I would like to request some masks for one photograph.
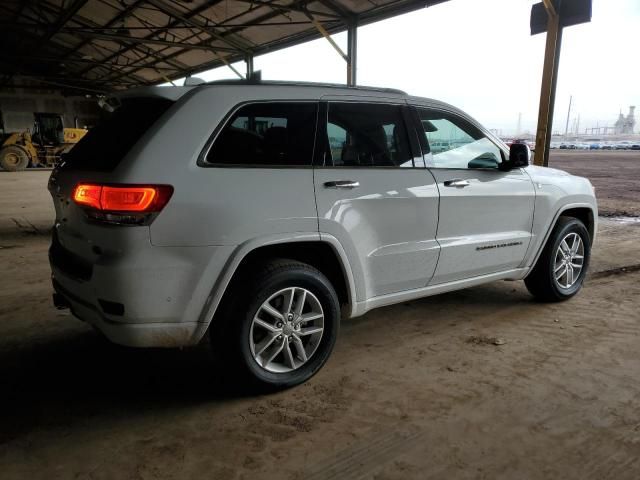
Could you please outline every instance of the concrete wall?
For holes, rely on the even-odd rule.
[[[94,126],[99,118],[100,110],[95,97],[88,98],[81,96],[63,96],[58,92],[38,92],[14,90],[16,91],[0,91],[0,112],[1,116],[0,133],[9,133],[33,128],[33,112],[57,113],[62,114],[65,127],[74,127],[76,117],[79,127]]]

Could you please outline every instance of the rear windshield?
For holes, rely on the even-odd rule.
[[[173,101],[160,98],[137,98],[123,100],[121,105],[112,113],[105,112],[105,115],[96,127],[90,129],[80,142],[71,149],[63,158],[62,169],[67,169],[93,171],[112,171],[141,137],[173,103]]]

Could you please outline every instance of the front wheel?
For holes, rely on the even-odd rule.
[[[6,171],[20,171],[25,169],[28,167],[30,159],[29,155],[22,147],[15,145],[9,145],[0,149],[0,167]]]
[[[589,264],[591,249],[590,235],[584,224],[578,219],[570,217],[560,217],[538,261],[530,274],[526,277],[525,282],[527,288],[531,294],[543,301],[562,301],[570,298],[580,290],[583,284]]]
[[[321,272],[307,264],[291,260],[278,260],[269,263],[243,276],[243,281],[235,283],[229,300],[223,308],[221,318],[216,318],[215,322],[222,322],[222,328],[214,328],[210,330],[211,343],[217,358],[223,362],[222,368],[233,374],[236,380],[245,381],[263,388],[286,388],[302,383],[311,377],[324,365],[332,350],[338,334],[340,315],[339,301],[333,286]]]

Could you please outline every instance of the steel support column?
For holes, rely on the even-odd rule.
[[[541,90],[535,150],[534,165],[548,166],[549,148],[552,134],[551,130],[553,118],[562,36],[562,28],[560,24],[560,17],[550,1],[544,1],[548,16],[546,45]]]
[[[245,57],[246,69],[246,79],[251,79],[253,75],[254,71],[254,59],[252,55],[248,55]]]
[[[354,86],[357,84],[357,22],[349,23],[347,34],[348,32],[347,49],[347,85]]]

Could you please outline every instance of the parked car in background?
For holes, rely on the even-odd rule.
[[[535,150],[535,141],[533,141],[522,139],[514,139],[509,143],[509,147],[512,144],[522,144],[526,145],[530,148],[531,152]]]
[[[615,146],[612,144],[608,143],[604,143],[601,145],[601,149],[604,150],[611,150],[615,149]]]
[[[600,150],[601,148],[601,144],[599,143],[592,143],[589,145],[589,149],[592,150]]]
[[[630,149],[633,150],[640,150],[640,143],[635,143],[631,145]]]
[[[56,305],[97,328],[115,343],[139,347],[180,347],[199,343],[207,331],[217,367],[235,381],[271,388],[291,387],[312,377],[328,360],[338,335],[341,318],[358,317],[375,308],[500,280],[523,280],[533,296],[545,301],[568,300],[582,289],[599,218],[592,184],[586,179],[559,170],[529,165],[530,153],[526,145],[514,144],[510,149],[463,111],[439,101],[410,96],[398,90],[279,82],[224,81],[193,87],[154,87],[122,92],[102,125],[90,131],[51,174],[48,186],[56,211],[49,256]],[[431,145],[446,142],[452,149],[438,152]]]
[[[618,150],[625,150],[630,149],[631,145],[631,142],[627,141],[620,141],[615,145],[615,149]]]
[[[431,151],[435,154],[447,151],[452,149],[452,146],[450,142],[436,141],[432,143],[432,149]]]

